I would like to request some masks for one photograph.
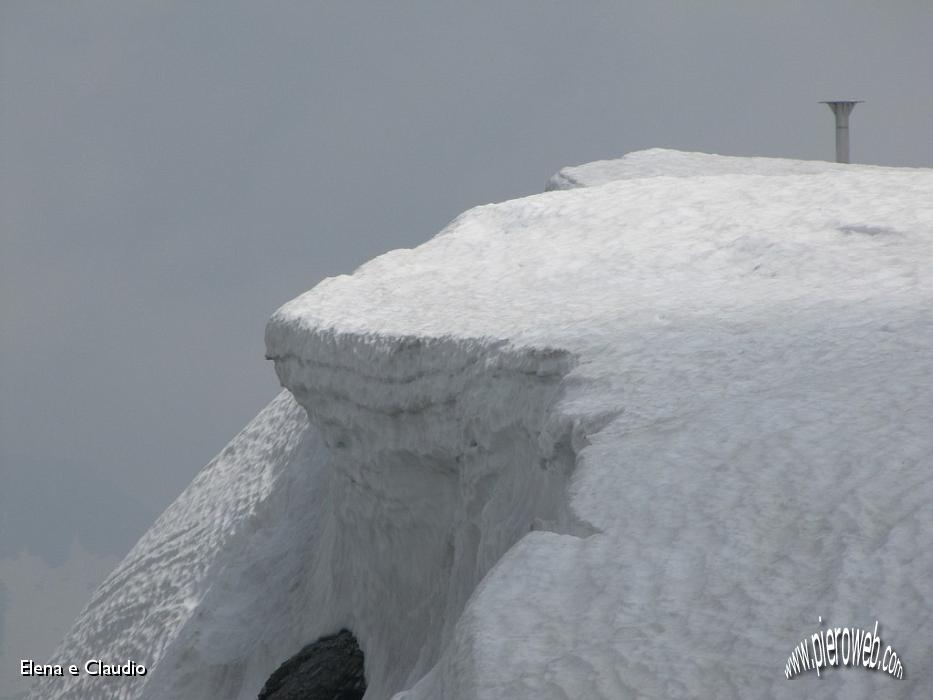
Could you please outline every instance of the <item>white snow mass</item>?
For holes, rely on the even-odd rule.
[[[559,171],[544,194],[470,209],[423,246],[384,254],[350,275],[330,278],[275,312],[266,329],[267,351],[285,390],[208,465],[97,591],[50,663],[133,660],[149,668],[146,677],[106,679],[83,676],[39,679],[29,697],[35,700],[252,700],[276,667],[309,642],[345,627],[354,632],[365,655],[368,700],[537,700],[651,698],[914,698],[932,697],[933,498],[933,171],[650,151]],[[851,667],[785,681],[784,665],[794,645],[813,628],[875,621],[904,664],[904,680]]]

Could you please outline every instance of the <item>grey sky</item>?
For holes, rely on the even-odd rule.
[[[852,160],[894,165],[932,165],[933,4],[925,0],[893,2],[550,2],[420,3],[51,2],[7,0],[0,5],[0,338],[0,456],[9,470],[42,460],[95,473],[158,512],[278,390],[272,366],[263,360],[263,325],[274,308],[329,275],[341,273],[390,248],[417,245],[469,206],[538,192],[556,168],[654,146],[724,153],[832,159],[832,116],[818,100],[844,96],[867,100],[852,116]]]

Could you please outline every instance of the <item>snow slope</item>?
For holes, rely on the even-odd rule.
[[[102,586],[58,651],[59,658],[132,658],[153,668],[143,679],[48,679],[30,698],[252,699],[275,666],[311,640],[345,626],[355,631],[367,659],[368,700],[611,698],[650,697],[755,698],[931,697],[933,684],[924,667],[933,653],[933,432],[933,171],[751,160],[651,151],[572,171],[580,187],[472,209],[423,246],[382,255],[350,276],[333,277],[279,309],[267,325],[267,350],[285,389],[197,478]],[[838,626],[878,627],[904,661],[905,680],[848,667],[787,682],[783,666],[794,645],[819,628],[818,616]]]
[[[1,455],[0,460],[0,700],[22,700],[30,683],[30,678],[20,676],[19,663],[22,658],[45,659],[55,649],[91,595],[151,524],[155,516],[132,495],[98,475],[91,465],[17,455]]]
[[[30,684],[30,678],[19,675],[20,660],[24,658],[43,659],[54,649],[71,626],[75,616],[83,607],[93,592],[120,561],[119,557],[104,556],[86,550],[76,538],[71,543],[69,554],[62,563],[52,567],[44,558],[30,553],[21,553],[14,557],[0,558],[0,669],[0,700],[13,700],[24,697]]]

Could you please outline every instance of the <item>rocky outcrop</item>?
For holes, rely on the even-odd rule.
[[[306,646],[280,666],[271,676],[258,696],[258,700],[361,700],[366,690],[364,672],[364,655],[351,631],[344,629],[335,635],[324,637]]]

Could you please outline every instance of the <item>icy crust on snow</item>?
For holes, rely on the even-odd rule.
[[[829,162],[762,157],[740,157],[654,148],[630,153],[618,159],[597,161],[577,166],[564,167],[552,176],[546,184],[546,191],[596,186],[620,180],[659,176],[688,177],[699,175],[753,174],[764,175],[791,175],[814,174],[843,170],[866,169],[877,170],[879,166],[843,165]]]
[[[253,699],[272,670],[309,642],[347,626],[366,654],[367,700],[674,697],[767,698],[929,697],[933,688],[922,666],[933,652],[930,622],[933,574],[933,351],[933,171],[851,167],[801,174],[761,175],[753,162],[741,173],[671,177],[652,173],[588,188],[560,191],[470,210],[419,249],[390,252],[349,275],[327,280],[278,310],[267,327],[267,352],[287,390],[197,478],[101,589],[58,652],[62,658],[133,656],[154,669],[146,679],[125,679],[111,686],[50,678],[31,698]],[[903,659],[905,680],[850,667],[786,682],[783,665],[795,645],[820,627],[874,625]]]

